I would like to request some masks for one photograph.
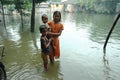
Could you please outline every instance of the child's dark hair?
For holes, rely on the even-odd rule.
[[[60,18],[59,21],[61,21],[61,12],[60,11],[56,11],[53,13],[53,17],[57,14],[59,14]]]
[[[41,18],[42,19],[45,17],[47,17],[46,13],[45,15],[44,13]]]
[[[41,34],[43,31],[43,30],[47,29],[46,25],[40,25],[39,30]]]

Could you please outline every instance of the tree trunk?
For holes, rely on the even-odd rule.
[[[6,29],[5,18],[3,5],[3,0],[1,0],[2,9],[3,15],[3,21],[5,29]]]
[[[23,18],[22,9],[20,9],[21,18],[22,30],[24,27],[23,22]]]
[[[35,22],[35,0],[32,0],[32,8],[31,21],[31,32],[34,32]]]

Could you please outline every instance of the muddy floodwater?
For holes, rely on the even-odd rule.
[[[64,26],[64,29],[61,36],[60,37],[60,44],[61,54],[60,59],[55,60],[55,64],[53,65],[49,64],[49,68],[47,72],[44,72],[44,70],[41,57],[40,40],[40,34],[38,29],[40,24],[41,24],[41,14],[36,14],[35,27],[35,32],[33,33],[30,32],[30,17],[26,16],[25,18],[24,16],[24,26],[22,29],[21,24],[20,16],[16,15],[10,16],[6,16],[6,30],[1,21],[0,23],[0,44],[4,45],[5,47],[5,55],[2,60],[5,66],[6,71],[8,80],[119,80],[120,78],[120,25],[120,19],[118,22],[110,38],[106,47],[106,56],[104,56],[103,50],[103,46],[107,35],[110,29],[115,18],[115,15],[92,14],[78,13],[62,13],[62,22]],[[51,20],[52,19],[51,14],[47,16],[49,16],[49,20]],[[2,19],[2,15],[0,15],[1,20]]]

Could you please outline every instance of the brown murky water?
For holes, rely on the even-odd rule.
[[[60,59],[55,61],[55,65],[49,65],[49,69],[48,72],[44,72],[42,62],[42,60],[40,56],[40,40],[39,42],[40,34],[38,28],[41,22],[40,18],[41,14],[36,14],[36,24],[35,33],[31,33],[30,30],[30,17],[24,17],[24,27],[23,29],[21,28],[20,17],[16,15],[12,16],[6,16],[7,23],[6,30],[3,26],[1,21],[0,26],[0,44],[4,45],[5,47],[5,56],[2,60],[6,68],[7,76],[8,80],[119,80],[120,76],[120,62],[119,64],[120,58],[120,25],[119,27],[120,23],[119,21],[117,25],[111,36],[108,44],[106,48],[106,56],[104,56],[103,50],[103,46],[107,35],[110,28],[115,17],[115,15],[102,15],[74,13],[63,13],[62,16],[62,21],[64,25],[64,30],[60,38],[61,53],[61,57]],[[3,15],[0,15],[1,19]],[[50,20],[51,16],[49,16]]]

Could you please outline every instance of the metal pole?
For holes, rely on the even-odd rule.
[[[116,18],[110,30],[108,35],[107,36],[105,43],[103,48],[105,52],[106,46],[107,44],[110,36],[116,24],[119,19],[120,15],[120,13],[119,13]]]

